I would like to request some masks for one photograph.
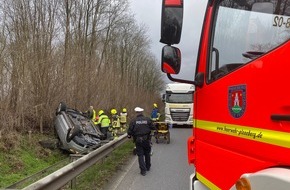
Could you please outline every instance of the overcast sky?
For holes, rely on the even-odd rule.
[[[182,64],[180,73],[177,75],[173,75],[174,78],[180,78],[188,80],[193,80],[195,71],[196,61],[201,30],[201,27],[203,22],[204,12],[207,1],[205,0],[184,0],[184,4],[183,25],[182,34],[180,43],[174,46],[180,48],[182,55]],[[151,50],[156,56],[160,65],[161,55],[161,51],[164,44],[159,42],[160,38],[161,16],[161,8],[162,0],[129,0],[131,5],[131,9],[134,14],[137,21],[139,23],[145,24],[148,28],[148,34],[152,42],[151,45]],[[165,73],[164,74],[164,78],[166,82],[169,82]]]

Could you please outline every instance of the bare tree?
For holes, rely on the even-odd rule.
[[[14,129],[20,129],[24,131],[38,129],[42,132],[52,128],[54,111],[58,103],[62,101],[75,108],[83,110],[92,105],[98,109],[103,109],[108,111],[113,107],[119,109],[126,106],[129,111],[137,104],[150,107],[153,101],[160,101],[159,93],[162,88],[163,84],[157,61],[149,50],[150,42],[146,34],[146,27],[137,25],[133,16],[128,11],[129,2],[125,0],[67,0],[63,1],[55,0],[6,0],[0,6],[0,12],[1,18],[0,29],[0,84],[2,88],[0,95],[0,109],[5,111],[5,117],[1,116],[6,126],[10,126]]]

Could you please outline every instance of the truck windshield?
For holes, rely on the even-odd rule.
[[[193,93],[167,93],[166,100],[167,103],[192,103],[193,101]]]
[[[215,80],[221,77],[243,65],[270,51],[289,40],[290,36],[290,5],[288,0],[262,0],[257,3],[252,3],[255,1],[249,0],[238,1],[236,0],[221,0],[215,16],[215,20],[214,33],[211,45],[212,53],[211,60],[208,67],[209,71],[207,76],[209,81]]]

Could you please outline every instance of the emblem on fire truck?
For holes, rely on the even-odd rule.
[[[233,86],[229,87],[228,94],[228,107],[231,115],[235,118],[239,118],[244,114],[246,106],[246,85],[239,85],[237,86]]]

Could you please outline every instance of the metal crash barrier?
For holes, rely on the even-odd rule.
[[[58,189],[64,186],[69,182],[79,175],[88,168],[109,154],[119,146],[121,145],[128,140],[127,137],[127,133],[126,133],[121,136],[116,139],[115,139],[95,150],[86,155],[85,155],[51,174],[32,184],[22,189],[27,190],[45,190]]]

